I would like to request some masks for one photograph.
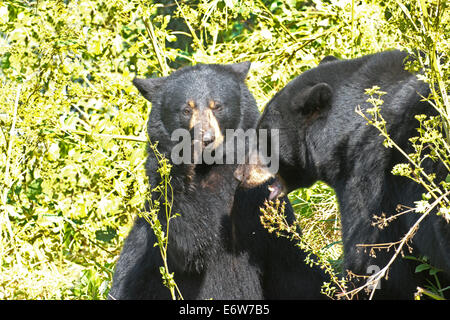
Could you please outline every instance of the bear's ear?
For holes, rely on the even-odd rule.
[[[245,78],[246,78],[251,65],[251,63],[250,61],[246,61],[244,62],[226,65],[231,69],[231,71],[234,73],[238,75],[241,80],[245,80]]]
[[[336,61],[339,60],[339,59],[331,55],[325,57],[320,61],[319,65],[324,64],[330,62]]]
[[[154,97],[156,92],[163,86],[166,81],[167,77],[162,77],[158,78],[152,78],[142,79],[136,78],[132,81],[135,86],[139,91],[147,100],[151,101]]]
[[[312,86],[305,88],[295,95],[291,102],[291,105],[295,112],[299,112],[303,115],[309,116],[319,112],[319,113],[329,108],[331,103],[331,100],[333,92],[332,88],[326,83],[319,83]]]

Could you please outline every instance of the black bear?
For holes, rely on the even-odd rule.
[[[238,188],[239,182],[232,176],[238,165],[217,161],[211,164],[201,160],[208,149],[211,154],[226,142],[226,129],[248,129],[255,127],[259,114],[255,101],[244,82],[251,64],[244,62],[230,65],[197,65],[180,69],[167,77],[146,79],[135,79],[134,83],[144,97],[153,104],[148,123],[148,134],[152,142],[158,142],[157,150],[172,162],[171,185],[173,189],[172,212],[180,215],[170,221],[170,228],[167,252],[169,271],[175,273],[175,280],[184,299],[261,299],[306,298],[321,299],[320,287],[326,279],[321,269],[308,267],[304,261],[306,254],[285,238],[278,238],[264,230],[259,220],[260,208],[270,194],[267,184],[257,188],[248,190]],[[169,290],[163,286],[159,267],[163,264],[153,231],[143,218],[138,218],[126,240],[115,270],[112,287],[108,295],[113,299],[170,299]],[[146,165],[146,171],[151,185],[156,186],[160,182],[157,157],[149,150]],[[182,136],[188,132],[189,140],[180,147],[180,141],[172,137],[176,131]],[[295,214],[285,197],[286,204],[286,217],[292,222]],[[165,215],[161,208],[159,218],[162,224],[166,223]]]
[[[376,256],[369,255],[369,251],[358,245],[398,242],[417,220],[420,214],[405,214],[394,219],[383,229],[373,225],[373,215],[391,217],[398,213],[396,209],[399,204],[408,207],[414,207],[414,202],[421,199],[424,188],[407,178],[393,175],[391,171],[395,164],[405,162],[404,157],[394,148],[385,148],[382,143],[384,139],[374,126],[369,126],[364,118],[354,111],[359,106],[363,112],[372,107],[364,90],[378,85],[386,94],[382,96],[384,103],[381,107],[381,113],[386,121],[387,129],[394,141],[408,153],[413,151],[408,138],[417,134],[418,122],[414,115],[421,114],[432,115],[435,111],[422,97],[428,97],[430,90],[429,86],[404,69],[407,53],[399,51],[388,51],[349,60],[338,60],[329,57],[318,66],[305,72],[290,82],[268,102],[256,128],[278,129],[280,138],[278,179],[272,186],[273,196],[294,190],[300,187],[307,187],[318,180],[326,182],[336,191],[341,214],[342,232],[344,251],[344,268],[357,275],[368,275],[386,266],[393,255],[393,250],[376,251]],[[423,221],[409,246],[412,250],[411,255],[418,257],[428,256],[430,264],[442,270],[439,274],[441,289],[450,285],[450,226],[443,217],[432,214]],[[383,279],[377,287],[374,297],[383,299],[412,299],[417,286],[427,286],[426,274],[415,272],[416,262],[399,256],[389,270],[387,280]],[[442,181],[448,173],[438,162],[427,159],[422,164],[426,172],[435,172],[437,181]],[[247,166],[240,178],[246,181],[254,181],[252,167]]]

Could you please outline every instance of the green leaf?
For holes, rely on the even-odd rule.
[[[107,225],[106,230],[97,230],[95,233],[96,239],[105,242],[110,242],[117,234],[116,230],[110,226],[108,226]]]
[[[29,199],[33,201],[37,200],[36,197],[38,195],[42,193],[42,188],[41,183],[42,185],[43,179],[41,178],[37,178],[29,184],[26,191],[26,195]]]
[[[450,183],[450,174],[448,174],[445,180],[447,183]]]
[[[423,271],[426,270],[430,269],[430,265],[428,264],[421,264],[417,266],[415,270],[415,273],[418,273]]]
[[[435,268],[430,268],[429,274],[432,276],[436,275],[436,274],[442,270]]]

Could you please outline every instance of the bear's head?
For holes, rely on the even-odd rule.
[[[208,147],[213,150],[223,142],[226,129],[235,129],[243,126],[243,119],[249,104],[248,100],[250,95],[243,91],[248,91],[244,82],[250,66],[250,61],[228,65],[210,64],[199,64],[178,70],[166,77],[142,79],[134,78],[133,83],[144,97],[152,103],[152,108],[148,124],[148,133],[151,140],[159,142],[158,148],[167,155],[174,146],[174,141],[170,139],[175,130],[183,130],[188,133],[192,143],[196,142],[202,150]],[[253,126],[258,116],[253,116]],[[256,103],[254,108],[257,113]]]
[[[290,83],[273,97],[266,106],[257,124],[257,134],[262,129],[271,130],[278,129],[279,141],[279,147],[276,151],[279,162],[279,167],[275,182],[271,186],[271,199],[292,191],[297,188],[309,186],[318,179],[313,167],[309,165],[309,157],[307,136],[314,126],[319,125],[320,121],[325,119],[331,105],[333,90],[329,84],[322,82],[303,81],[302,76]],[[243,187],[252,187],[262,184],[275,175],[268,172],[259,160],[256,165],[242,165],[235,171],[235,177],[242,182]]]

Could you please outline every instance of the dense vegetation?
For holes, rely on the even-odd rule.
[[[328,55],[344,58],[351,58],[388,49],[421,50],[425,55],[412,68],[424,68],[423,79],[435,85],[436,90],[430,100],[442,116],[435,119],[424,119],[417,143],[418,151],[393,172],[406,175],[429,187],[430,191],[418,205],[418,212],[426,213],[431,203],[439,197],[439,211],[445,218],[449,216],[448,192],[450,180],[441,182],[420,171],[421,151],[424,145],[432,145],[435,159],[450,167],[448,78],[450,22],[445,0],[384,0],[238,1],[234,0],[170,1],[109,0],[45,0],[0,0],[0,299],[103,299],[107,295],[114,266],[125,238],[149,191],[144,171],[146,132],[145,124],[151,105],[141,97],[131,83],[134,77],[166,75],[180,66],[198,63],[229,63],[249,60],[253,63],[247,82],[260,108],[290,80]],[[333,191],[321,182],[308,189],[295,191],[290,196],[304,233],[302,242],[338,271],[342,251],[340,242],[338,209]],[[386,135],[386,147],[395,147]],[[431,266],[416,272],[432,272]]]

